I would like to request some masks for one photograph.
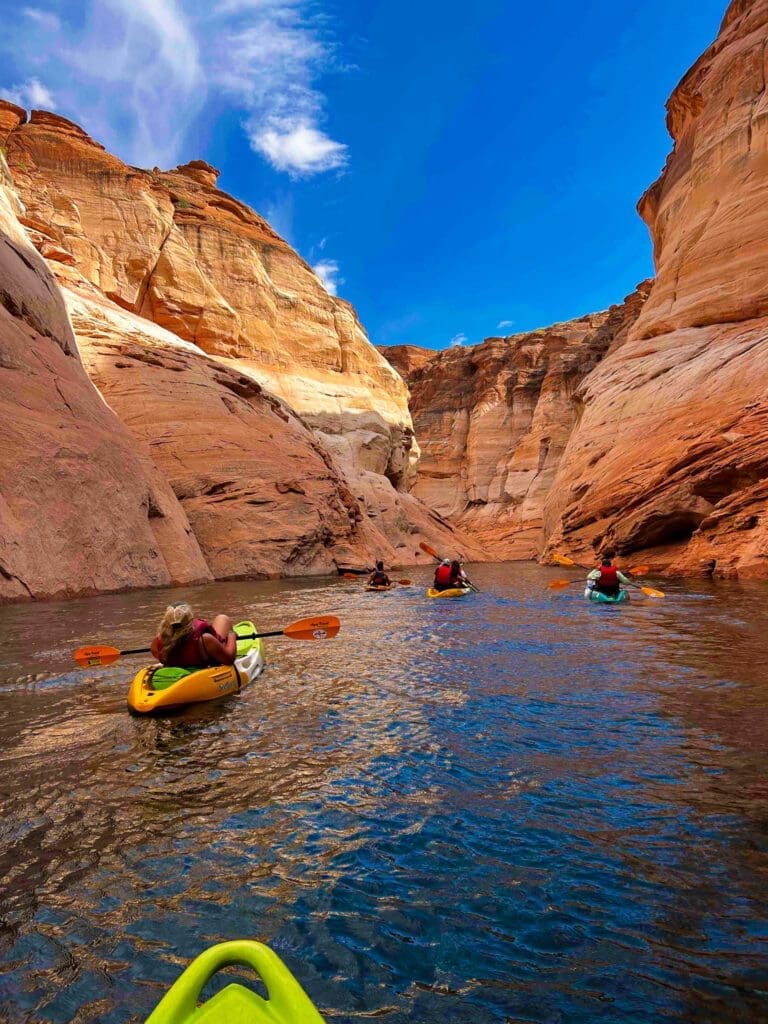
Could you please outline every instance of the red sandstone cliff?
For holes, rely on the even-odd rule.
[[[768,576],[768,96],[766,89],[766,47],[768,43],[768,0],[738,0],[730,5],[718,38],[682,80],[668,104],[668,125],[675,144],[662,175],[643,197],[639,208],[652,233],[657,275],[651,294],[625,345],[601,364],[575,395],[581,414],[553,486],[545,516],[550,546],[587,550],[610,541],[622,552],[649,551],[673,572],[691,573],[713,559],[720,575]]]
[[[0,601],[205,579],[333,572],[337,564],[426,560],[417,547],[421,537],[447,550],[474,547],[406,492],[416,453],[403,383],[368,342],[350,306],[328,295],[307,266],[254,212],[215,189],[216,173],[199,161],[167,174],[126,167],[66,119],[35,111],[29,124],[24,111],[0,100],[0,143],[9,160],[0,186],[3,302],[0,324],[0,398],[8,428],[0,445]]]
[[[544,507],[578,413],[572,397],[583,380],[612,347],[622,344],[647,295],[649,284],[643,284],[625,303],[608,311],[522,335],[489,339],[477,346],[451,348],[438,353],[406,346],[383,349],[410,385],[413,420],[422,455],[415,493],[432,507],[479,538],[497,558],[534,558],[544,545]]]
[[[410,382],[412,413],[423,456],[415,492],[492,545],[499,554],[517,557],[564,549],[588,559],[607,544],[673,572],[696,573],[713,560],[719,575],[768,576],[768,101],[767,90],[768,0],[738,0],[730,5],[717,40],[685,76],[668,103],[668,125],[675,144],[662,175],[641,200],[639,209],[652,234],[657,274],[655,281],[604,320],[601,315],[512,339],[492,339],[472,349],[448,351],[421,363],[403,348],[391,357]]]

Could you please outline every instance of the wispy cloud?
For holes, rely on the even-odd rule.
[[[316,0],[222,0],[217,4],[198,0],[64,0],[55,10],[34,6],[22,8],[24,17],[6,25],[0,41],[0,63],[17,68],[17,77],[40,74],[46,82],[30,76],[21,87],[0,77],[0,95],[16,94],[25,105],[50,106],[55,95],[59,109],[83,123],[90,132],[133,163],[169,165],[195,155],[184,143],[208,102],[228,102],[241,112],[243,127],[252,147],[277,170],[303,177],[344,166],[348,148],[325,131],[325,98],[316,85],[321,74],[334,67],[334,49]],[[32,82],[37,86],[37,100],[32,99]]]
[[[468,338],[466,334],[462,333],[458,333],[452,337],[449,343],[450,347],[458,347],[462,346],[467,342]]]
[[[502,330],[514,326],[515,320],[502,320],[497,324],[497,328]]]
[[[316,263],[312,268],[315,273],[320,279],[328,293],[335,296],[338,292],[338,286],[344,283],[344,279],[340,277],[340,269],[338,264],[335,260],[327,259],[323,259]]]
[[[48,32],[58,32],[62,29],[60,20],[56,14],[52,12],[30,7],[26,7],[22,11],[23,15],[35,22]]]
[[[5,91],[5,97],[12,102],[26,108],[43,108],[49,110],[55,110],[56,106],[53,94],[38,79],[33,77],[23,83],[16,85]]]

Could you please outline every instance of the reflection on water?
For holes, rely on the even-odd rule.
[[[490,1022],[765,1021],[768,1017],[765,958],[768,951],[768,674],[761,586],[671,585],[668,600],[613,608],[590,606],[574,593],[548,592],[546,569],[515,566],[479,566],[472,574],[484,593],[461,602],[427,601],[418,587],[377,595],[345,581],[213,585],[190,594],[200,612],[228,611],[270,629],[312,613],[335,612],[344,622],[338,639],[324,643],[269,642],[269,669],[254,687],[225,702],[197,706],[165,719],[130,718],[124,701],[138,659],[91,671],[73,671],[70,652],[83,641],[140,647],[150,639],[169,592],[146,592],[62,604],[0,608],[0,1020],[33,1022],[142,1021],[186,961],[216,940],[261,937],[286,960],[329,1021],[377,1016],[391,1022],[484,1024]]]

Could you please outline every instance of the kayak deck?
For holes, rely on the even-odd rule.
[[[181,706],[225,697],[238,692],[260,675],[266,664],[263,640],[241,639],[237,645],[238,657],[233,665],[218,665],[189,671],[164,669],[158,665],[147,666],[139,671],[132,681],[127,700],[129,708],[137,714],[147,714]],[[245,637],[256,632],[253,622],[245,621],[234,626],[237,635]],[[179,675],[177,681],[167,682],[160,677],[167,673],[173,680],[173,672]],[[158,677],[157,683],[153,682],[156,673]]]
[[[618,604],[626,602],[630,600],[630,595],[628,590],[621,590],[617,596],[611,596],[590,588],[585,589],[585,597],[589,600],[595,603],[612,604]]]
[[[326,1024],[297,980],[281,960],[267,945],[251,940],[238,940],[216,944],[198,956],[185,970],[166,994],[147,1020],[145,1024]],[[221,969],[240,964],[253,969],[266,987],[268,1000],[240,983],[231,983],[198,1007],[198,1001],[209,980]]]
[[[432,587],[427,589],[426,594],[428,598],[456,598],[463,597],[472,592],[467,588],[453,588],[440,591]]]

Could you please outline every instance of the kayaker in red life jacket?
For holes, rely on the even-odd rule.
[[[613,552],[606,552],[602,559],[601,567],[591,571],[588,576],[588,583],[592,583],[592,589],[611,597],[617,597],[621,589],[620,584],[630,585],[631,581],[612,565]]]
[[[390,577],[385,573],[383,561],[377,561],[374,572],[371,575],[369,579],[369,585],[377,587],[387,587],[391,585]]]
[[[185,603],[179,603],[168,606],[161,622],[159,632],[151,644],[151,651],[154,657],[166,667],[191,668],[220,664],[231,665],[235,661],[237,640],[231,619],[225,615],[217,615],[212,622],[196,618],[190,605]]]
[[[437,569],[435,573],[433,588],[438,591],[461,588],[464,584],[464,574],[459,562],[444,559]]]

